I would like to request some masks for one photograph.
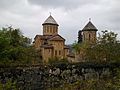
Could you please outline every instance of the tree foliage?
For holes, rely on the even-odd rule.
[[[99,35],[98,40],[96,44],[97,45],[95,45],[89,49],[91,50],[87,51],[89,52],[89,58],[92,57],[93,57],[94,60],[108,61],[111,62],[120,61],[120,44],[118,40],[117,39],[117,34],[116,34],[113,32],[109,32],[106,30],[107,31],[102,31],[102,35]]]
[[[0,30],[0,63],[8,64],[11,63],[15,63],[13,64],[18,63],[18,64],[23,63],[28,63],[28,64],[32,62],[32,60],[34,60],[36,55],[34,47],[32,47],[31,43],[31,39],[28,38],[23,35],[22,34],[20,31],[20,29],[15,29],[10,26],[11,27],[3,28]]]
[[[117,39],[117,34],[116,34],[113,32],[109,32],[106,30],[101,32],[103,33],[101,35],[100,33],[96,43],[91,45],[92,44],[87,43],[83,43],[77,44],[74,45],[76,52],[78,52],[80,55],[81,53],[80,57],[82,56],[85,57],[81,59],[85,59],[87,61],[91,61],[104,62],[102,61],[117,62],[115,61],[119,62],[120,60],[120,43]]]

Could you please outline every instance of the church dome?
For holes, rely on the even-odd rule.
[[[84,31],[97,31],[97,28],[93,25],[91,21],[89,21],[86,26],[81,30]]]
[[[44,22],[43,25],[49,24],[58,25],[54,18],[50,15]]]

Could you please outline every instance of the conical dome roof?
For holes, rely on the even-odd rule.
[[[93,25],[91,21],[89,21],[86,26],[81,30],[84,31],[97,31],[97,28]]]
[[[54,18],[50,15],[44,22],[43,25],[47,24],[51,24],[58,25]]]

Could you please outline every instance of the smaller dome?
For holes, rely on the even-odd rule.
[[[44,22],[43,25],[47,24],[51,24],[58,25],[54,18],[50,15]]]
[[[93,25],[91,21],[89,21],[87,25],[81,30],[84,31],[97,31],[97,28]]]

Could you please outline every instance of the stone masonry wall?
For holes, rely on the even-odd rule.
[[[95,78],[98,79],[105,77],[111,77],[111,76],[113,72],[111,68],[112,67],[94,67],[90,66],[88,67],[80,65],[63,65],[59,66],[41,66],[37,66],[19,67],[7,67],[5,68],[1,67],[0,70],[0,79],[1,83],[5,84],[8,80],[10,80],[15,81],[19,90],[46,90],[46,88],[52,87],[61,86],[65,83],[63,82],[69,83],[73,83],[77,81],[78,80],[83,80]]]

